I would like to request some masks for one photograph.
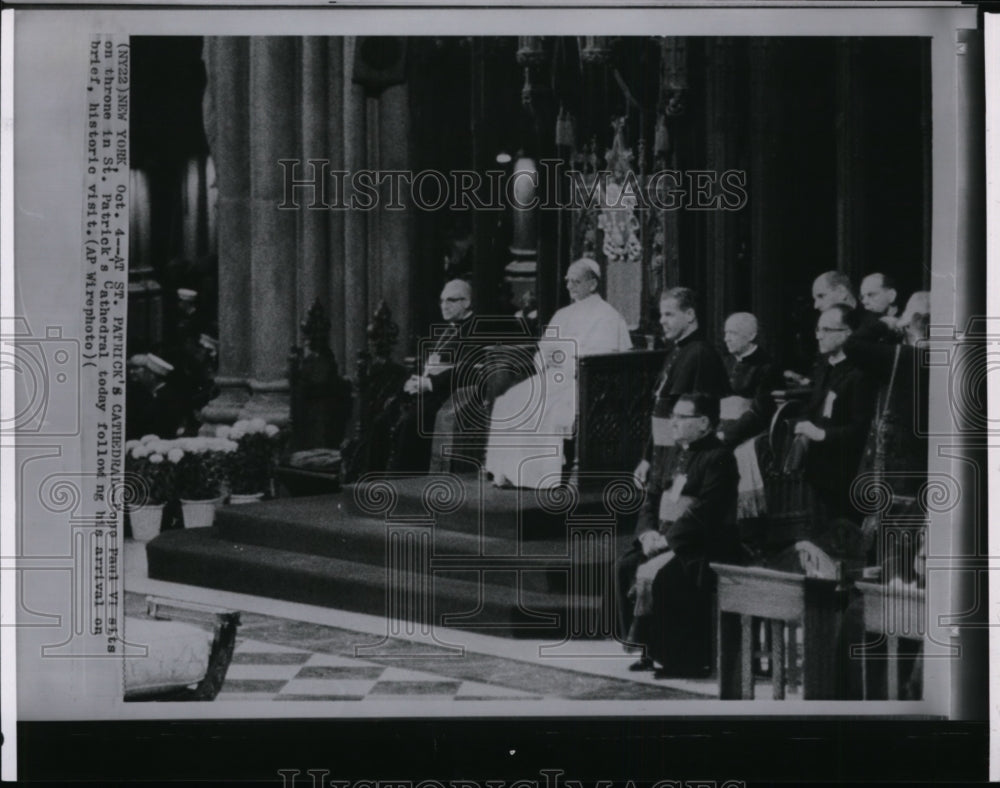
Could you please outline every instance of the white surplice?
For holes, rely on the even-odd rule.
[[[577,414],[576,364],[578,357],[629,350],[632,346],[628,328],[623,317],[597,294],[593,294],[556,312],[539,342],[539,350],[535,357],[536,374],[517,384],[497,399],[493,407],[485,467],[497,483],[507,480],[516,486],[539,489],[555,486],[560,483],[564,459],[563,440],[572,436]]]

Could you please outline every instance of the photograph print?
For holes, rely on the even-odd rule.
[[[984,110],[938,89],[967,66],[927,36],[675,36],[637,29],[633,35],[131,36],[130,45],[128,326],[125,467],[146,493],[128,508],[124,556],[126,636],[150,646],[149,660],[125,660],[124,700],[201,702],[278,714],[294,701],[323,714],[549,714],[608,700],[596,713],[695,708],[675,701],[785,701],[798,714],[822,708],[806,701],[902,701],[890,713],[954,715],[951,687],[977,680],[976,639],[939,622],[975,594],[934,562],[982,538],[968,470],[941,448],[983,430],[976,335],[984,271],[975,214],[963,215],[962,199],[982,186],[954,153]]]

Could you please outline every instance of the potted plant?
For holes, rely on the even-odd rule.
[[[216,508],[224,499],[225,472],[227,463],[227,456],[236,451],[237,443],[217,437],[190,437],[171,440],[171,461],[175,464],[177,493],[180,500],[185,528],[208,527],[213,523]]]
[[[230,502],[235,504],[252,502],[262,499],[271,489],[280,443],[280,429],[275,425],[266,423],[261,419],[239,420],[230,427],[221,425],[216,432],[217,438],[236,442],[236,450],[227,455],[227,476],[230,487]]]
[[[165,504],[174,497],[175,467],[167,458],[168,443],[155,435],[147,435],[140,439],[126,442],[125,469],[129,503],[128,508],[133,538],[140,542],[148,542],[160,533]]]

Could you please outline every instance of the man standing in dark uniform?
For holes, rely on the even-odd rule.
[[[821,509],[821,520],[825,522],[841,516],[856,521],[860,518],[851,501],[850,490],[856,475],[874,410],[875,392],[873,384],[844,353],[844,346],[856,326],[852,310],[840,303],[822,311],[817,323],[816,336],[822,358],[813,376],[814,388],[807,410],[807,419],[796,424],[795,433],[799,441],[806,444],[805,477],[815,490]]]
[[[660,299],[660,322],[665,338],[672,344],[654,390],[654,403],[652,446],[669,445],[673,440],[668,422],[674,405],[680,395],[696,391],[721,397],[729,393],[728,377],[723,362],[715,348],[706,341],[700,328],[695,307],[696,293],[688,288],[678,287],[665,290]],[[652,452],[648,451],[635,470],[636,480],[643,484],[649,468],[649,457]]]
[[[676,444],[656,454],[649,475],[646,498],[638,518],[636,547],[640,554],[630,593],[635,613],[627,640],[646,649],[645,655],[630,668],[634,670],[652,669],[654,661],[662,665],[656,676],[707,676],[709,668],[712,619],[711,598],[714,580],[709,561],[738,562],[740,554],[735,522],[738,475],[736,460],[715,434],[719,413],[719,400],[714,396],[697,393],[680,395],[674,406],[673,421]]]
[[[734,447],[758,435],[767,429],[776,407],[771,392],[782,387],[783,383],[780,372],[765,350],[757,345],[758,321],[752,313],[733,313],[727,318],[724,329],[724,341],[729,352],[724,361],[732,396],[744,399],[742,413],[727,415],[724,402],[720,425],[721,437],[728,446]]]

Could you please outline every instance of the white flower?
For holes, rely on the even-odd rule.
[[[144,458],[149,455],[150,451],[148,448],[143,445],[139,445],[132,449],[132,456],[136,459],[140,459]]]
[[[265,430],[267,425],[263,419],[259,418],[255,418],[250,421],[248,427],[248,432],[260,432]]]
[[[137,440],[130,440],[126,442],[125,447],[126,452],[130,452],[134,448],[142,444]]]
[[[269,437],[273,437],[278,434],[279,428],[272,424],[268,424],[265,428],[265,434]]]
[[[172,463],[177,463],[184,457],[184,452],[180,447],[176,447],[169,450],[167,454],[167,459]]]
[[[149,461],[154,464],[159,464],[163,462],[164,458],[162,454],[158,453],[154,453],[149,456]]]
[[[160,439],[158,435],[152,434],[146,434],[140,438],[140,442],[144,444],[148,443],[152,441],[155,441]]]
[[[231,430],[231,427],[227,425],[221,425],[216,428],[216,437],[224,439],[229,438]]]
[[[241,422],[237,422],[233,427],[228,437],[232,440],[238,440],[243,437],[246,433],[246,428]]]
[[[170,441],[160,440],[152,441],[146,446],[152,451],[163,454],[170,450]]]

